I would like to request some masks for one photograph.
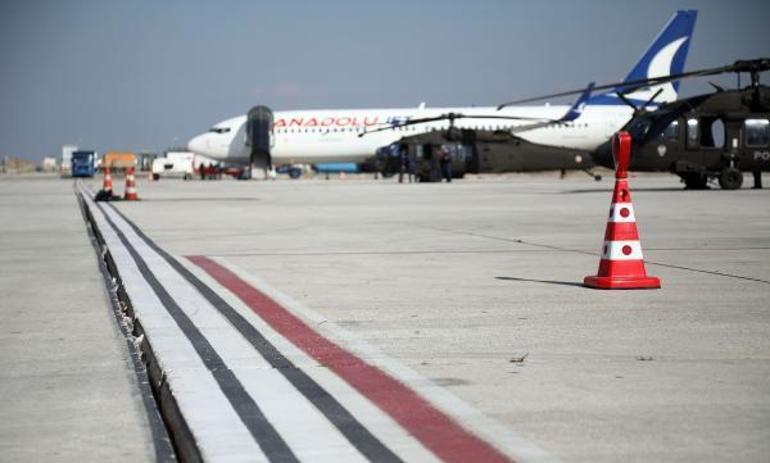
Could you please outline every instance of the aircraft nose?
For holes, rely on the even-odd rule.
[[[196,136],[189,140],[187,146],[189,151],[206,156],[209,146],[207,134],[201,134]]]

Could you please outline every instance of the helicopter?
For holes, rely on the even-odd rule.
[[[594,84],[590,83],[582,92],[581,96],[562,117],[554,119],[496,115],[473,115],[451,112],[430,117],[418,118],[396,123],[398,127],[431,123],[447,120],[449,126],[445,129],[430,129],[422,133],[403,137],[398,141],[379,150],[374,159],[375,169],[387,177],[403,171],[407,159],[413,158],[416,180],[422,182],[432,182],[441,181],[440,157],[447,156],[450,163],[453,178],[461,178],[467,173],[495,173],[552,170],[581,170],[593,175],[590,171],[594,166],[589,150],[536,143],[517,136],[518,133],[554,126],[569,127],[581,114],[586,102],[590,97]],[[509,128],[494,128],[488,125],[473,128],[457,127],[454,122],[459,119],[481,120],[489,125],[489,120],[525,120],[524,124]],[[360,136],[379,131],[392,130],[394,124],[363,132]],[[596,180],[601,180],[601,176],[595,176]]]
[[[714,93],[696,96],[665,104],[652,111],[639,110],[624,128],[633,136],[634,154],[630,168],[637,171],[669,171],[679,176],[687,189],[706,189],[710,180],[716,179],[722,189],[733,190],[742,187],[744,170],[753,172],[754,188],[762,188],[761,176],[763,171],[770,171],[770,88],[759,83],[759,73],[770,69],[770,58],[737,61],[732,65],[707,71],[723,73],[750,73],[750,86],[728,90],[713,83]],[[601,165],[610,166],[611,148],[608,142],[598,148],[593,159]],[[711,72],[704,72],[699,75],[711,75]]]
[[[622,129],[629,132],[634,140],[630,170],[650,172],[667,171],[679,176],[687,189],[707,189],[709,181],[716,179],[722,189],[733,190],[742,187],[744,170],[752,172],[754,177],[754,188],[762,188],[761,173],[770,170],[770,87],[760,84],[760,73],[770,70],[770,57],[746,60],[740,60],[728,65],[624,83],[616,95],[633,109],[633,116]],[[717,75],[735,72],[738,79],[737,89],[728,90],[713,83],[714,92],[660,104],[653,103],[661,90],[656,91],[640,106],[625,96],[641,89],[684,79]],[[615,167],[609,140],[591,153],[595,164],[610,168]],[[580,89],[502,104],[501,108],[507,105],[576,94]],[[750,84],[741,89],[740,80],[741,74],[750,74]],[[615,87],[619,84],[596,86],[597,90]]]

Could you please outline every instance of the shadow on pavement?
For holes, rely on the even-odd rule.
[[[579,282],[562,281],[546,280],[533,279],[513,277],[498,276],[494,278],[496,279],[506,281],[531,282],[567,286],[584,287],[583,283]]]

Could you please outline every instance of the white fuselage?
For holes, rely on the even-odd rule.
[[[511,107],[498,111],[493,107],[421,108],[345,110],[303,110],[275,112],[271,152],[273,164],[345,162],[360,162],[374,155],[378,148],[389,145],[404,137],[449,128],[446,120],[392,128],[358,137],[365,131],[389,126],[396,122],[437,116],[452,112],[467,115],[488,115],[551,119],[560,119],[569,108],[569,106],[538,106]],[[628,107],[616,105],[588,105],[576,120],[521,131],[515,129],[533,125],[532,120],[516,120],[475,118],[457,119],[454,125],[459,128],[487,130],[513,130],[517,136],[534,143],[591,151],[607,140],[631,118],[632,112]],[[207,132],[190,140],[188,147],[192,151],[219,161],[242,164],[249,161],[250,150],[246,145],[246,115],[220,122]]]

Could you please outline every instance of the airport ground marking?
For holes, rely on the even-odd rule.
[[[281,436],[267,419],[258,405],[245,389],[232,370],[228,369],[223,360],[199,329],[182,310],[159,281],[144,259],[131,244],[125,235],[104,210],[102,205],[96,205],[101,209],[105,219],[115,232],[136,263],[143,276],[194,347],[196,351],[247,428],[269,459],[290,462],[300,462]]]
[[[371,461],[386,462],[398,462],[402,461],[394,452],[389,449],[364,426],[337,400],[301,369],[297,367],[231,306],[215,292],[148,237],[120,211],[110,205],[114,210],[150,248],[168,262],[170,266],[199,291],[233,326],[274,369],[279,372],[326,417],[359,452]]]
[[[392,380],[398,382],[417,396],[425,399],[427,403],[431,403],[440,410],[449,410],[450,415],[444,415],[451,420],[461,420],[453,423],[463,429],[459,422],[465,423],[465,430],[472,429],[476,430],[486,437],[479,439],[481,443],[489,445],[493,451],[498,450],[487,443],[494,442],[500,448],[504,448],[509,455],[515,455],[516,461],[558,461],[558,460],[524,440],[511,434],[509,430],[486,418],[477,411],[438,386],[430,387],[424,383],[425,379],[418,374],[387,357],[380,358],[382,354],[377,354],[375,363],[385,370]],[[87,201],[95,208],[108,207],[110,214],[114,214],[116,222],[120,222],[119,227],[127,230],[132,228],[131,238],[127,237],[138,249],[142,255],[149,253],[157,254],[140,238],[143,234],[139,228],[125,217],[123,213],[112,204],[104,205],[97,205],[91,201]],[[476,453],[471,455],[459,456],[452,453],[456,451],[457,447],[452,441],[444,441],[443,445],[448,446],[441,454],[446,461],[490,461],[490,459]],[[338,335],[345,335],[341,337],[345,345],[352,341],[351,347],[355,347],[354,351],[368,359],[371,354],[377,351],[375,348],[355,338],[351,338],[336,328],[331,337],[336,339]],[[256,287],[260,288],[263,292],[290,309],[292,312],[298,308],[297,304],[283,295],[259,283],[255,283]],[[135,269],[136,264],[125,248],[121,246],[116,233],[109,229],[112,227],[104,224],[113,236],[111,243],[119,245],[117,251],[123,254],[123,264]],[[329,378],[338,378],[331,383],[323,381],[330,390],[338,391],[332,383],[337,380],[340,385],[345,384],[344,388],[350,388],[350,392],[356,391],[355,387],[338,375],[335,375],[329,368],[328,372]],[[391,415],[380,408],[379,412],[384,413],[383,417],[394,420],[390,426],[397,426],[405,438],[413,431],[404,427]],[[371,407],[372,412],[378,409],[378,404],[358,391],[355,396],[360,397],[361,404],[367,403],[366,408]],[[279,336],[282,340],[278,345],[288,343],[285,348],[298,349],[297,353],[301,352],[294,343],[279,334],[271,334],[271,336]],[[147,291],[153,292],[147,283],[137,271],[131,271],[130,273],[140,280],[142,285],[147,286]],[[204,271],[200,274],[205,278],[209,285],[216,285],[217,288],[222,287]],[[412,434],[410,438],[421,449],[428,451],[419,437]],[[227,297],[232,299],[235,304],[241,307],[237,297],[232,295],[230,291],[227,291]],[[511,459],[498,453],[494,457],[500,457],[506,461]],[[412,390],[403,384],[413,384],[416,389]],[[308,309],[302,308],[299,313],[306,315]],[[266,323],[264,330],[275,331]],[[102,210],[99,215],[103,217],[107,214]],[[248,312],[253,312],[247,307],[242,308]],[[476,432],[471,432],[472,437],[477,437]],[[380,426],[372,421],[370,425]],[[152,257],[150,261],[155,261],[157,257]],[[158,307],[163,308],[157,300]],[[265,322],[257,316],[261,323]],[[363,410],[357,409],[356,414]],[[247,278],[253,277],[249,273]],[[153,300],[157,297],[153,294]],[[421,391],[416,393],[413,391]]]
[[[439,457],[448,462],[482,461],[489,462],[511,460],[493,446],[464,428],[448,415],[436,408],[425,399],[399,381],[375,366],[371,365],[323,336],[285,308],[226,268],[204,256],[188,256],[189,260],[209,274],[214,279],[234,294],[275,330],[317,361],[333,371],[389,415]]]
[[[84,199],[75,190],[81,213],[86,224],[87,231],[93,248],[96,253],[99,269],[104,281],[108,299],[118,328],[125,341],[127,349],[136,378],[142,402],[146,412],[155,452],[156,462],[173,462],[177,460],[167,429],[164,424],[158,405],[154,399],[148,371],[141,360],[139,351],[132,333],[124,320],[126,316],[120,306],[121,302],[118,288],[113,280],[115,276],[109,271],[107,258],[102,251],[102,245],[106,246],[95,223],[88,217],[91,213]]]
[[[235,451],[264,461],[267,457],[241,419],[186,335],[172,317],[145,278],[137,264],[107,219],[105,211],[91,199],[94,194],[78,182],[94,223],[117,269],[117,276],[124,285],[134,312],[135,322],[140,324],[143,335],[154,337],[147,352],[161,375],[155,384],[170,394],[171,400],[165,402],[172,415],[170,424],[173,438],[183,437],[183,442],[176,442],[177,449],[192,460],[200,460],[203,456],[229,455]],[[210,429],[228,433],[228,440],[206,438]],[[204,432],[192,434],[196,429]],[[164,393],[161,389],[158,393],[162,397]],[[202,396],[206,397],[205,402],[201,400]],[[174,419],[174,406],[177,414]]]

